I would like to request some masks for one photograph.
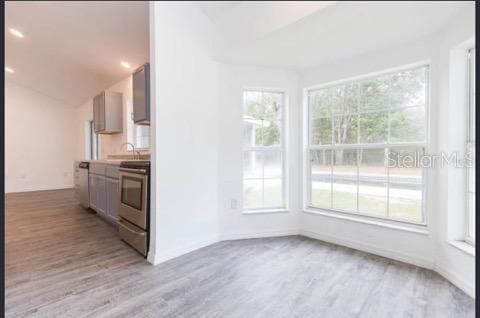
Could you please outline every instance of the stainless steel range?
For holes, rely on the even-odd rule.
[[[120,195],[119,210],[119,233],[122,240],[129,244],[143,255],[147,256],[149,242],[150,198],[149,192],[150,180],[150,161],[142,161],[136,160],[134,161],[125,161],[121,162],[119,170]]]

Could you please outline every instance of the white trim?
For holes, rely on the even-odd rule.
[[[34,189],[30,189],[22,190],[18,191],[18,190],[11,191],[7,191],[7,189],[5,189],[5,194],[25,193],[28,192],[48,191],[57,190],[73,190],[75,189],[75,185],[73,184],[69,185],[67,185],[56,187],[48,187],[50,186],[45,187],[41,187]]]
[[[305,230],[301,230],[300,235],[326,242],[351,248],[357,250],[377,255],[402,262],[428,269],[434,269],[434,263],[430,260],[427,259],[420,256],[414,256],[406,254],[401,252],[384,249],[374,245],[362,243],[346,239],[323,234],[311,231]]]
[[[208,239],[200,242],[179,247],[172,249],[167,250],[160,254],[155,254],[153,251],[148,253],[147,259],[151,264],[156,265],[186,254],[207,246],[217,243],[219,240],[218,236],[215,236]]]
[[[436,264],[436,266],[432,269],[436,272],[454,285],[463,291],[469,296],[475,299],[475,282],[473,281],[467,281],[462,278],[455,273],[447,269],[447,267],[440,264]]]
[[[283,208],[278,208],[280,209],[264,209],[248,210],[244,210],[243,209],[242,214],[248,215],[259,214],[280,213],[287,213],[291,212],[287,209]]]
[[[423,235],[429,235],[430,233],[428,227],[424,225],[413,224],[399,221],[387,219],[383,219],[373,216],[372,217],[364,215],[354,215],[341,212],[307,208],[303,212],[308,214],[319,215],[334,218],[355,222],[378,226],[398,230],[410,232]]]
[[[475,246],[465,241],[455,240],[449,240],[448,243],[463,252],[464,252],[469,255],[475,257]]]
[[[242,233],[224,234],[220,235],[220,241],[224,241],[244,239],[262,238],[269,237],[277,237],[288,236],[299,235],[301,231],[298,229],[288,229],[286,230],[274,230],[270,231],[252,232]]]
[[[371,72],[366,74],[362,74],[338,80],[330,81],[325,83],[312,85],[306,87],[302,90],[310,91],[328,87],[334,86],[345,83],[355,81],[362,80],[366,80],[391,73],[418,68],[425,67],[430,67],[431,61],[429,60],[424,60],[404,65],[381,70],[379,71]]]

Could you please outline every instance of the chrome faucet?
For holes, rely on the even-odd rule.
[[[135,151],[135,147],[132,143],[128,142],[125,142],[121,144],[120,147],[119,151],[121,151],[124,144],[125,145],[131,145],[132,147],[133,160],[135,160],[136,158],[135,159],[135,154],[137,154],[137,159],[138,159],[140,159],[140,153],[137,151]],[[127,150],[128,152],[128,148],[127,146]]]

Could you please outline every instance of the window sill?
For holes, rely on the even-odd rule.
[[[470,256],[475,256],[475,246],[472,245],[464,241],[458,240],[451,240],[447,242],[449,243],[449,244],[467,254],[472,255]]]
[[[243,209],[242,214],[248,215],[253,214],[260,214],[279,213],[287,213],[290,211],[286,209],[263,209],[261,210],[244,210]]]
[[[425,235],[429,235],[429,231],[426,225],[420,224],[418,225],[378,219],[371,217],[359,215],[351,215],[338,212],[316,209],[308,208],[304,208],[304,213],[318,215],[360,223],[393,229],[403,231],[419,234]]]

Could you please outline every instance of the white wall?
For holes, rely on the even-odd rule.
[[[210,21],[196,8],[189,6],[175,6],[152,1],[151,6],[151,42],[152,114],[152,174],[151,241],[148,259],[153,263],[158,263],[202,246],[210,244],[218,240],[218,197],[217,193],[218,181],[218,148],[217,65],[211,58],[212,30]]]
[[[100,147],[100,151],[99,155],[100,159],[105,159],[110,154],[119,153],[121,144],[127,141],[127,122],[130,116],[127,112],[127,101],[133,99],[132,80],[132,76],[129,75],[117,83],[106,89],[106,91],[118,92],[122,93],[123,109],[123,132],[121,133],[109,135],[99,135]],[[85,122],[88,121],[93,120],[93,98],[76,108],[75,120],[76,144],[75,159],[80,160],[87,159],[88,155],[85,145]],[[131,146],[124,145],[121,152],[126,152],[127,150],[131,150]]]
[[[474,46],[475,30],[475,18],[473,10],[467,10],[437,33],[438,43],[437,57],[438,69],[438,81],[437,85],[438,103],[437,127],[436,131],[438,135],[437,146],[439,151],[464,153],[466,138],[466,122],[467,110],[465,96],[466,67],[465,55],[468,48]],[[467,252],[468,248],[463,250],[451,244],[452,242],[457,243],[465,233],[464,220],[465,220],[466,202],[465,192],[466,180],[465,169],[448,166],[437,170],[437,181],[433,187],[437,200],[435,215],[438,234],[435,243],[435,261],[437,271],[474,297],[475,290],[475,256]]]
[[[7,79],[5,83],[5,185],[6,192],[18,192],[53,189],[68,188],[73,187],[73,165],[75,157],[75,134],[72,130],[75,113],[75,109],[71,106],[35,91],[18,85]]]
[[[447,169],[430,169],[427,179],[426,215],[428,222],[428,231],[409,230],[396,226],[385,227],[378,223],[361,223],[348,219],[302,212],[302,88],[420,62],[428,62],[430,66],[430,138],[427,151],[434,154],[441,150],[458,148],[461,137],[447,137],[463,124],[459,122],[450,130],[446,130],[452,117],[459,121],[462,113],[449,101],[450,79],[449,68],[451,49],[474,35],[472,8],[462,9],[446,28],[427,38],[362,55],[336,61],[297,73],[285,70],[215,63],[211,58],[212,36],[211,23],[194,7],[177,7],[151,3],[152,110],[152,181],[152,228],[149,261],[158,263],[219,240],[300,233],[304,235],[370,252],[436,270],[470,295],[474,294],[474,257],[450,245],[452,209],[456,206],[461,206],[458,183],[462,179]],[[259,87],[283,89],[287,92],[289,125],[288,130],[289,212],[281,213],[245,215],[241,213],[242,189],[242,93],[243,87]],[[231,206],[232,199],[239,203],[235,210]],[[452,194],[453,187],[458,193]]]
[[[452,219],[462,219],[465,208],[465,201],[461,192],[464,187],[464,170],[456,168],[438,168],[428,170],[426,208],[429,234],[421,234],[369,224],[364,224],[345,219],[308,213],[303,213],[301,217],[302,233],[309,236],[371,252],[436,270],[470,295],[474,295],[474,257],[448,243],[454,238],[447,236],[454,223]],[[301,73],[300,85],[302,88],[383,70],[422,61],[430,61],[430,140],[427,152],[434,154],[444,151],[464,150],[465,106],[458,98],[455,102],[462,105],[453,104],[449,97],[449,90],[454,89],[449,85],[461,83],[465,78],[457,78],[451,81],[449,71],[451,49],[474,36],[474,18],[472,8],[465,8],[450,24],[436,34],[422,40],[381,51],[323,65],[314,69],[306,70]]]
[[[294,72],[268,68],[240,66],[224,64],[220,64],[219,89],[219,162],[219,196],[220,234],[222,239],[227,239],[294,234],[299,234],[299,213],[301,209],[301,180],[297,169],[301,151],[301,128],[301,119],[299,111],[298,75]],[[277,89],[285,92],[286,106],[286,125],[285,130],[287,134],[287,174],[288,180],[287,199],[289,207],[288,212],[272,213],[242,214],[243,182],[243,129],[242,125],[243,107],[243,88]],[[237,208],[232,209],[231,200],[238,201]]]

